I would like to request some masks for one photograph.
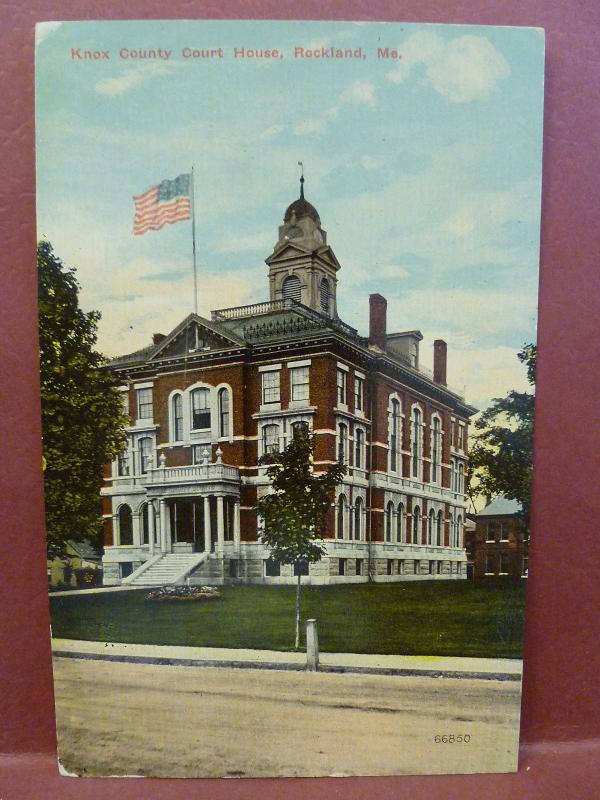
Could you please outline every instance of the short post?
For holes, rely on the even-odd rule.
[[[306,622],[306,644],[307,666],[307,671],[317,671],[319,666],[319,651],[318,644],[317,621],[316,619],[308,619]]]

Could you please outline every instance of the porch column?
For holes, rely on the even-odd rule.
[[[207,494],[204,498],[204,546],[205,552],[210,553],[211,551],[211,527],[210,504],[210,498]]]
[[[152,556],[154,555],[155,540],[155,510],[153,502],[149,501],[147,506],[148,520],[148,528],[149,550],[149,555]]]
[[[222,555],[224,548],[224,495],[217,495],[217,540],[218,550]]]
[[[160,535],[160,549],[163,554],[167,552],[167,535],[168,513],[165,499],[160,499],[159,504]]]
[[[233,532],[234,549],[239,552],[241,540],[240,523],[240,499],[235,497],[234,502]]]

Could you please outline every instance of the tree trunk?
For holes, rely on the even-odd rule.
[[[295,651],[299,650],[300,644],[300,602],[301,580],[301,571],[299,566],[298,573],[297,588],[296,592],[295,615]]]

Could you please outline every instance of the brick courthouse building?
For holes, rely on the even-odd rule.
[[[270,301],[253,305],[212,311],[210,321],[192,313],[167,336],[155,335],[151,346],[111,361],[108,367],[118,376],[130,419],[128,452],[107,468],[104,489],[104,580],[106,584],[216,583],[231,580],[278,583],[294,581],[294,568],[274,563],[260,541],[260,522],[253,507],[269,485],[259,459],[266,452],[283,449],[300,425],[314,433],[316,471],[341,459],[348,468],[343,483],[337,489],[322,534],[328,550],[321,562],[305,567],[312,583],[466,577],[463,529],[466,506],[464,486],[468,418],[476,411],[446,385],[446,343],[435,341],[433,376],[420,366],[420,331],[387,332],[385,300],[380,294],[370,295],[369,337],[364,337],[337,316],[338,263],[315,208],[305,200],[302,183],[300,197],[287,208],[274,250],[267,259]]]

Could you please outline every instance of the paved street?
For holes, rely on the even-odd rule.
[[[191,777],[248,776],[355,775],[440,772],[506,771],[516,767],[520,687],[516,681],[297,672],[269,670],[169,666],[58,658],[54,661],[60,759],[67,770],[90,775],[120,774]],[[469,742],[434,743],[435,735],[469,736]]]

